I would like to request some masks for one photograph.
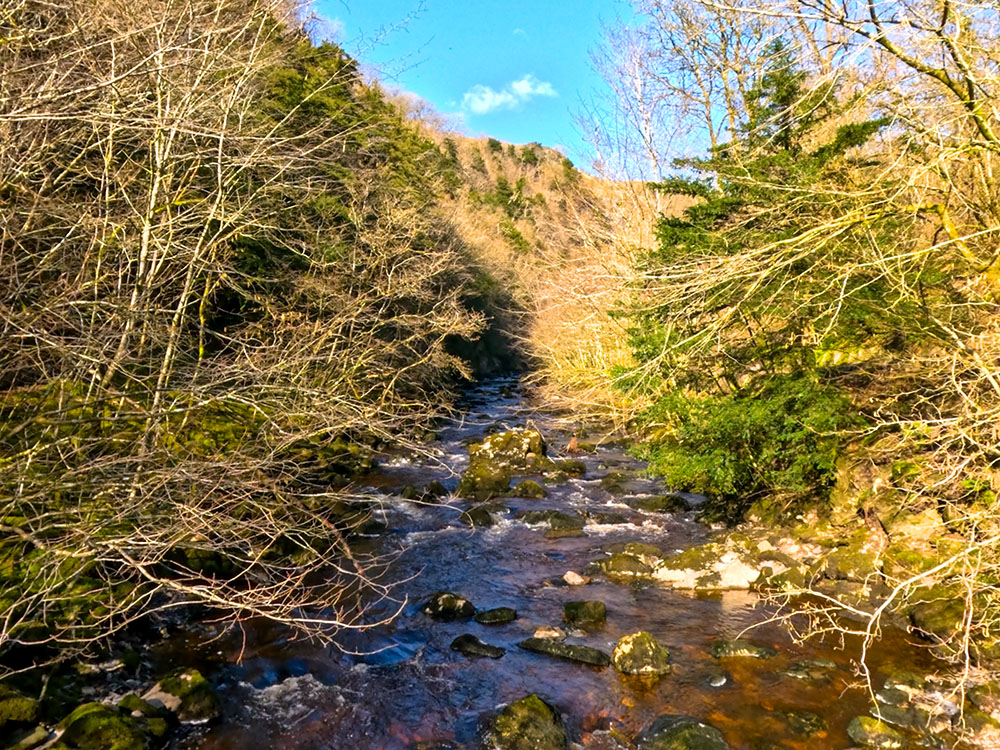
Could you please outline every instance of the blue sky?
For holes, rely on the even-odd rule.
[[[314,10],[327,21],[335,39],[389,86],[406,89],[429,101],[440,113],[454,116],[470,135],[488,135],[514,143],[537,141],[549,147],[561,147],[583,167],[587,164],[587,149],[573,122],[581,102],[601,87],[601,80],[591,69],[589,52],[602,41],[601,21],[611,22],[628,8],[619,0],[375,0],[316,0]]]

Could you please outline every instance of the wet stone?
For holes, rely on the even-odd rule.
[[[601,667],[605,667],[611,664],[610,657],[605,653],[597,649],[586,646],[567,644],[555,638],[542,638],[532,637],[519,642],[518,647],[531,652],[555,657],[584,664]]]
[[[533,637],[539,639],[565,639],[567,636],[566,632],[560,628],[551,626],[542,626],[534,630]]]
[[[720,640],[711,645],[711,655],[716,659],[738,657],[759,658],[770,658],[775,656],[777,652],[772,648],[757,645],[745,640],[740,639],[736,640]]]
[[[477,623],[488,625],[498,625],[510,623],[517,618],[517,611],[508,607],[500,607],[482,611],[476,613],[474,618]]]
[[[568,740],[560,715],[555,709],[537,696],[532,694],[507,706],[493,722],[486,734],[484,746],[493,750],[565,750]]]
[[[480,656],[495,659],[499,659],[506,653],[506,649],[485,643],[475,636],[470,634],[463,634],[454,639],[450,646],[452,650],[471,656]]]
[[[896,730],[879,720],[865,716],[853,718],[846,729],[851,740],[867,748],[876,748],[880,750],[895,750],[904,747],[905,741],[902,735]]]
[[[587,520],[594,524],[601,525],[621,525],[629,523],[629,519],[622,514],[610,512],[586,512]]]
[[[603,624],[606,619],[606,605],[600,601],[573,601],[565,603],[563,620],[571,625],[579,627],[589,627]]]
[[[476,609],[474,605],[464,598],[456,594],[448,592],[437,592],[431,596],[427,602],[421,607],[421,611],[435,619],[445,621],[469,618],[475,615]]]
[[[577,586],[589,584],[591,580],[589,577],[583,576],[573,571],[568,571],[563,575],[562,579],[565,583],[571,586]]]
[[[639,750],[730,750],[720,730],[693,717],[680,715],[661,715],[639,737],[638,746]]]
[[[731,679],[728,675],[722,674],[716,674],[710,676],[708,680],[708,686],[715,688],[719,688],[725,686]]]
[[[619,640],[612,654],[612,661],[616,669],[624,674],[635,675],[662,675],[671,671],[669,650],[656,641],[649,632],[639,632],[625,636]]]

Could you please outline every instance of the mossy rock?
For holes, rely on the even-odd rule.
[[[554,708],[542,700],[537,695],[531,694],[507,706],[493,721],[486,735],[484,746],[493,750],[565,750],[568,744],[568,739],[559,714]]]
[[[896,750],[905,746],[905,739],[897,730],[877,719],[865,716],[860,716],[852,719],[847,728],[847,733],[852,741],[867,748],[875,748],[879,750]]]
[[[508,469],[487,464],[482,461],[471,465],[462,476],[457,488],[458,495],[479,500],[487,500],[491,498],[507,495],[510,489],[511,473]]]
[[[964,626],[966,611],[964,598],[955,591],[941,586],[935,586],[918,592],[913,598],[909,611],[909,617],[915,629],[926,637],[939,642],[947,642],[960,632]]]
[[[464,597],[450,592],[435,592],[421,607],[422,612],[437,620],[448,621],[471,618],[476,614],[476,607]]]
[[[514,609],[507,607],[501,607],[477,612],[474,617],[475,622],[486,625],[499,625],[509,623],[517,619],[517,613]]]
[[[691,509],[690,504],[681,496],[674,494],[667,494],[658,496],[629,498],[625,503],[635,510],[660,513],[672,513],[685,512]]]
[[[569,514],[554,510],[535,510],[520,512],[517,517],[525,523],[530,524],[548,523],[550,527],[555,529],[568,528],[583,528],[585,524],[585,520],[582,515],[574,514]]]
[[[876,554],[864,550],[857,546],[853,545],[834,551],[826,557],[825,574],[828,578],[858,582],[864,582],[880,572],[879,558]]]
[[[598,565],[605,575],[610,578],[625,579],[648,579],[652,577],[653,568],[634,555],[619,553],[598,561]]]
[[[40,702],[0,683],[0,730],[11,724],[24,724],[36,721],[39,713]]]
[[[608,654],[591,647],[579,645],[567,644],[556,638],[543,638],[531,637],[516,644],[521,648],[531,652],[555,657],[574,662],[600,667],[606,667],[611,663]]]
[[[627,494],[626,484],[633,478],[630,475],[619,472],[612,472],[600,479],[600,484],[603,489],[613,495],[622,495]]]
[[[625,636],[618,641],[612,653],[612,662],[616,669],[624,674],[635,675],[662,675],[671,671],[669,650],[657,642],[650,633],[641,631],[630,635]]]
[[[784,670],[783,674],[796,679],[812,681],[828,681],[831,677],[833,671],[837,666],[835,662],[824,659],[805,659],[793,663],[788,668]]]
[[[729,746],[718,729],[693,717],[681,715],[662,715],[640,734],[638,741],[638,750],[729,750]]]
[[[573,601],[565,603],[563,619],[568,624],[579,627],[591,627],[604,624],[606,617],[606,606],[602,601],[587,600],[585,601]]]
[[[150,744],[149,737],[142,722],[106,705],[94,702],[81,705],[59,723],[59,728],[62,732],[60,744],[76,750],[145,750]]]
[[[197,670],[189,668],[172,671],[163,678],[148,692],[142,698],[155,706],[164,708],[172,713],[181,723],[198,724],[205,723],[218,717],[220,713],[220,706],[214,690],[210,684]]]
[[[980,710],[990,713],[996,713],[1000,712],[1000,682],[990,682],[981,684],[971,688],[967,692],[967,699]]]
[[[604,525],[621,525],[629,523],[629,518],[619,513],[607,512],[587,512],[586,516],[589,521],[595,524]]]
[[[542,499],[546,497],[547,493],[544,487],[538,482],[531,480],[524,480],[515,485],[511,491],[513,497],[525,499]]]

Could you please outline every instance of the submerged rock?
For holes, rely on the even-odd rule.
[[[720,730],[693,717],[681,715],[661,715],[639,737],[638,746],[639,750],[730,750]]]
[[[478,612],[475,614],[474,618],[477,623],[488,625],[497,625],[509,623],[517,619],[517,611],[508,607],[500,607]]]
[[[851,740],[867,748],[876,748],[880,750],[895,750],[904,746],[906,740],[899,732],[881,721],[867,716],[862,716],[853,718],[846,729]]]
[[[650,633],[641,631],[630,635],[625,636],[619,640],[612,654],[612,662],[617,670],[623,674],[638,675],[662,675],[671,671],[669,650],[657,642]]]
[[[830,660],[820,659],[809,659],[796,662],[789,666],[783,673],[789,676],[797,679],[819,681],[829,679],[831,671],[836,668],[836,664]]]
[[[555,528],[553,527],[546,530],[544,534],[545,538],[550,539],[573,538],[586,536],[586,534],[582,527],[573,527]]]
[[[213,689],[206,679],[196,669],[179,669],[169,674],[159,682],[141,698],[157,708],[161,707],[171,712],[183,723],[199,724],[207,722],[217,717],[220,713],[219,703]]]
[[[506,653],[506,649],[485,643],[475,636],[470,634],[463,634],[454,639],[451,645],[451,649],[467,655],[478,656],[482,656],[494,659],[500,658]]]
[[[599,667],[606,667],[611,663],[610,658],[607,654],[597,649],[586,646],[567,644],[555,638],[544,638],[532,637],[518,643],[519,647],[530,652],[542,654]]]
[[[574,601],[564,604],[564,621],[579,628],[604,624],[606,617],[606,605],[600,601]]]
[[[448,592],[437,592],[431,596],[427,602],[421,607],[421,611],[435,619],[445,621],[469,618],[476,614],[476,608],[471,602],[456,594]]]
[[[534,693],[507,706],[493,721],[484,739],[484,747],[493,750],[566,750],[568,739],[559,713]]]
[[[792,710],[783,712],[783,716],[789,727],[792,733],[799,736],[806,737],[826,731],[828,728],[827,722],[820,716],[812,712],[801,710]]]
[[[778,653],[770,647],[756,645],[746,640],[739,639],[735,640],[720,640],[711,645],[711,654],[715,659],[738,657],[761,658],[772,658]]]

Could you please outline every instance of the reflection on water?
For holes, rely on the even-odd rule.
[[[397,554],[389,575],[406,582],[396,593],[407,605],[394,623],[362,633],[345,633],[337,650],[298,640],[284,628],[265,623],[214,640],[208,627],[164,645],[164,660],[182,656],[217,681],[225,706],[224,722],[180,741],[184,747],[218,750],[237,748],[411,748],[418,742],[448,742],[475,748],[482,723],[502,704],[535,692],[562,711],[573,739],[592,749],[609,747],[609,728],[634,736],[661,713],[685,713],[719,726],[734,748],[842,749],[850,744],[844,728],[852,717],[867,712],[867,693],[857,688],[849,647],[840,650],[840,642],[795,644],[778,624],[764,624],[749,635],[753,641],[779,649],[774,659],[713,659],[708,651],[714,639],[735,637],[770,614],[746,591],[696,597],[650,585],[619,585],[598,577],[586,587],[568,587],[559,580],[568,569],[580,572],[611,543],[645,541],[669,552],[701,542],[708,532],[688,515],[635,512],[604,491],[596,480],[609,471],[639,470],[642,466],[616,448],[585,455],[587,478],[549,489],[546,500],[504,500],[512,512],[494,528],[474,531],[457,522],[465,503],[453,497],[437,505],[415,504],[391,495],[407,484],[420,485],[436,479],[453,489],[466,462],[465,443],[494,429],[538,424],[556,449],[569,439],[528,408],[515,381],[494,381],[470,393],[466,420],[445,428],[427,456],[391,459],[367,484],[386,494],[385,516],[390,532],[370,544]],[[611,668],[596,669],[518,650],[516,643],[543,625],[560,625],[563,603],[581,598],[602,600],[607,606],[607,624],[568,640],[610,651],[621,636],[646,629],[671,650],[674,672],[657,682],[624,677]],[[518,610],[518,620],[503,626],[433,622],[419,611],[420,602],[437,590],[455,591],[482,609],[505,606]],[[625,524],[589,524],[583,537],[546,540],[541,529],[513,519],[523,509],[610,512],[625,516]],[[934,671],[929,655],[898,632],[888,632],[869,661],[883,676],[898,667]],[[465,632],[508,650],[500,660],[469,658],[450,650],[452,639]],[[828,727],[808,738],[798,735],[794,711],[815,711]],[[803,659],[831,659],[837,666],[801,680]],[[642,491],[663,491],[652,482],[643,482]]]

